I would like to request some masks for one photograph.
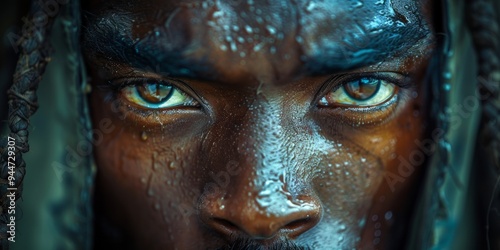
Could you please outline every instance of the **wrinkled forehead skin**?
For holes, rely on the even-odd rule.
[[[108,57],[113,54],[114,60],[129,63],[133,61],[140,66],[175,75],[226,81],[240,77],[269,82],[283,81],[302,73],[322,74],[369,65],[402,53],[410,55],[430,39],[426,20],[422,14],[424,1],[402,0],[398,1],[384,0],[363,1],[345,0],[316,1],[304,0],[262,0],[198,1],[141,0],[137,1],[96,1],[89,6],[93,13],[100,13],[89,19],[99,25],[91,25],[87,32],[91,38],[84,47],[96,47]]]

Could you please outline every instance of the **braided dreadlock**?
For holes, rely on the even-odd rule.
[[[55,15],[49,16],[41,11],[46,1],[33,1],[30,10],[30,20],[33,20],[33,25],[24,25],[21,36],[18,42],[20,53],[15,71],[11,88],[8,91],[8,118],[10,131],[9,136],[15,140],[15,170],[13,175],[14,181],[8,181],[9,171],[8,161],[7,138],[3,138],[0,143],[1,166],[0,193],[1,191],[0,240],[2,249],[8,249],[8,244],[7,225],[9,220],[7,212],[10,200],[7,196],[10,192],[7,188],[17,188],[15,193],[16,199],[20,198],[22,191],[22,181],[24,177],[26,164],[21,155],[29,151],[28,139],[29,133],[29,117],[34,114],[38,107],[36,91],[48,62],[51,51],[48,40],[50,31]]]
[[[477,155],[482,155],[477,159],[483,159],[481,163],[483,169],[479,169],[481,179],[490,176],[496,177],[491,179],[493,184],[486,184],[484,192],[479,192],[483,195],[480,202],[483,207],[482,211],[486,213],[486,240],[488,249],[500,249],[500,239],[497,238],[500,233],[500,213],[492,213],[493,206],[500,210],[500,95],[500,42],[497,37],[500,37],[499,20],[495,12],[495,7],[492,2],[484,0],[469,1],[468,25],[471,31],[479,66],[477,74],[478,76],[479,90],[483,96],[487,96],[482,101],[483,108],[479,133],[479,146]],[[480,218],[481,222],[485,218]]]

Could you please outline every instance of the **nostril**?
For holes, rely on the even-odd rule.
[[[240,230],[238,226],[231,222],[225,219],[219,218],[213,218],[212,221],[214,228],[220,232],[227,235],[232,235],[236,233]]]
[[[301,219],[293,221],[287,224],[282,228],[285,229],[292,231],[299,229],[307,225],[311,222],[311,219],[309,218],[303,218],[305,219]]]

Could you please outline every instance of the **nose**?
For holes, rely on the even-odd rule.
[[[263,208],[254,203],[255,199],[245,199],[237,198],[223,203],[223,205],[219,202],[210,202],[206,201],[201,211],[201,219],[209,228],[221,234],[228,239],[232,237],[240,237],[249,238],[257,240],[266,240],[281,236],[291,239],[295,238],[311,229],[319,222],[321,215],[321,207],[315,200],[301,197],[301,205],[290,206],[290,200],[274,201],[272,207]]]
[[[230,240],[235,237],[240,237],[258,240],[269,240],[283,237],[293,239],[312,229],[320,220],[322,211],[321,202],[315,194],[313,187],[309,186],[309,177],[297,169],[306,169],[310,167],[308,162],[293,161],[292,155],[301,155],[296,147],[290,150],[286,148],[295,137],[291,129],[282,129],[291,123],[288,118],[281,115],[283,108],[280,100],[259,96],[253,105],[253,109],[241,114],[239,118],[240,126],[214,126],[214,133],[204,141],[211,147],[207,149],[207,158],[211,161],[201,162],[209,172],[203,194],[198,201],[199,216],[206,226]],[[226,159],[237,159],[237,174],[232,167],[224,170]],[[223,138],[231,138],[230,142],[234,147],[228,146],[228,140]]]

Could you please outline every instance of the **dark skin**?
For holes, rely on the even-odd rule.
[[[138,1],[92,1],[85,7],[87,15],[83,37],[83,48],[93,87],[91,98],[93,124],[97,129],[106,120],[112,127],[95,146],[95,157],[98,168],[96,183],[96,210],[101,220],[126,242],[125,247],[144,249],[212,249],[230,245],[237,237],[255,245],[276,246],[284,242],[315,249],[385,249],[400,246],[414,199],[408,200],[424,168],[416,163],[410,174],[401,177],[401,165],[418,149],[414,141],[426,138],[427,83],[425,77],[434,46],[429,3],[417,1],[366,1],[360,5],[355,1],[331,1],[327,3],[311,1],[222,1],[216,2],[142,0]],[[106,235],[99,235],[97,245],[112,241]],[[388,173],[399,175],[400,179],[387,178]]]

